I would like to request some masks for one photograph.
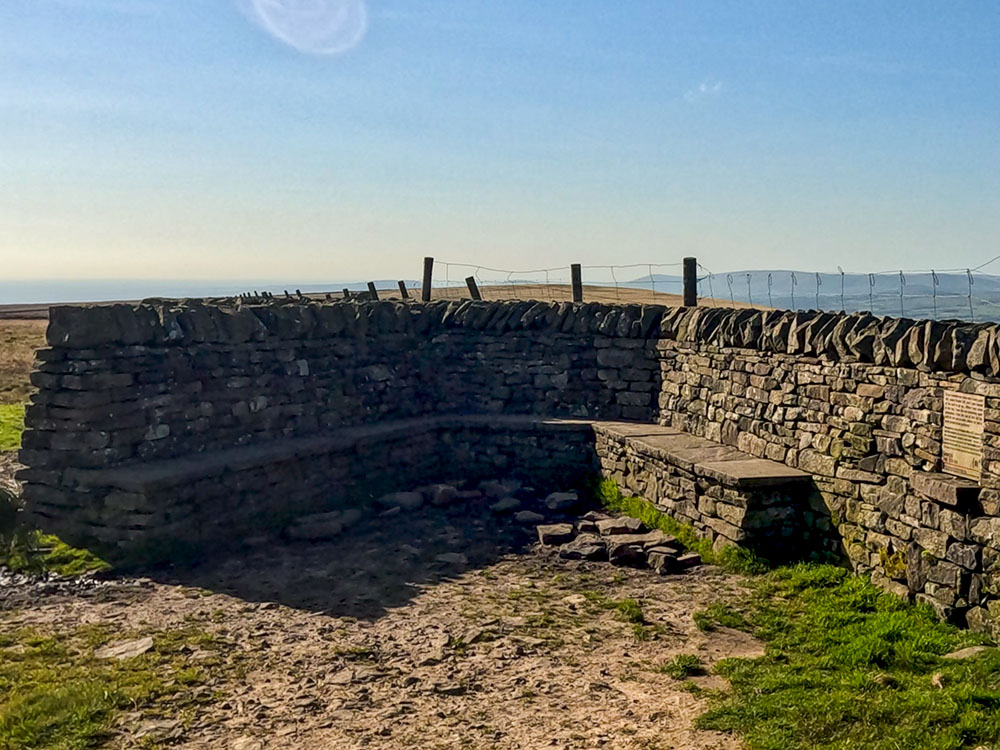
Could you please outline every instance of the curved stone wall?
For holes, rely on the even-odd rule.
[[[309,303],[291,301],[260,305],[182,303],[53,309],[47,349],[33,378],[39,390],[28,410],[23,455],[27,497],[33,507],[72,510],[88,501],[67,478],[74,470],[124,466],[285,439],[334,433],[345,426],[438,414],[532,414],[659,422],[810,472],[815,478],[815,510],[839,531],[841,544],[857,570],[868,571],[887,588],[928,601],[942,614],[982,625],[992,602],[1000,602],[1000,339],[995,325],[923,321],[825,313],[529,302]],[[947,389],[981,394],[987,406],[981,482],[954,495],[927,480],[941,469],[941,405]]]

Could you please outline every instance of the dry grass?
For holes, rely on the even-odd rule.
[[[46,345],[44,336],[47,322],[43,320],[0,320],[0,404],[16,404],[26,402],[32,388],[29,382],[29,375],[33,367],[36,349]]]

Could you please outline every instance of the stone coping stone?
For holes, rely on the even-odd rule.
[[[771,460],[753,457],[734,448],[683,432],[672,427],[629,422],[613,422],[520,415],[479,414],[475,415],[449,415],[382,422],[368,425],[347,427],[321,435],[277,440],[179,457],[99,469],[69,469],[64,478],[80,489],[106,487],[141,493],[173,486],[220,474],[242,471],[265,465],[333,453],[348,453],[370,444],[451,429],[475,429],[496,432],[542,432],[565,431],[589,433],[596,431],[621,440],[641,454],[652,456],[704,477],[738,488],[763,487],[808,481],[812,475]]]
[[[673,427],[620,422],[594,422],[594,430],[613,438],[624,439],[625,444],[640,454],[651,455],[684,470],[729,486],[740,488],[766,487],[810,481],[811,474],[768,459],[754,457],[735,448],[693,435]]]

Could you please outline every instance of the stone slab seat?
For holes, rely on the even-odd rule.
[[[507,432],[545,432],[568,431],[589,433],[593,424],[590,420],[546,418],[532,415],[444,415],[434,417],[390,421],[340,428],[335,433],[272,441],[174,458],[93,470],[82,469],[68,470],[66,477],[79,487],[108,487],[133,492],[145,493],[228,473],[234,473],[272,464],[329,454],[350,452],[369,444],[383,444],[399,438],[415,437],[427,433],[458,428],[489,429]]]
[[[768,459],[754,457],[735,448],[693,435],[673,427],[648,425],[625,422],[594,422],[593,429],[618,438],[625,438],[628,445],[639,452],[653,456],[694,474],[733,487],[744,489],[770,487],[811,481],[810,474]]]
[[[776,489],[809,480],[810,475],[668,427],[637,423],[553,418],[534,415],[450,414],[345,427],[324,434],[283,439],[99,469],[67,469],[58,489],[30,483],[24,499],[41,527],[74,544],[98,550],[113,560],[147,562],[174,558],[178,551],[215,549],[248,535],[279,529],[299,515],[364,505],[383,492],[409,489],[434,481],[513,476],[539,488],[564,489],[594,471],[617,478],[614,464],[601,457],[599,444],[608,437],[626,446],[641,464],[664,462],[701,482],[688,501],[684,495],[685,484],[664,484],[648,498],[706,535],[720,534],[737,544],[770,527],[776,515],[794,515],[773,507]],[[631,487],[623,481],[623,488],[640,493],[650,487]],[[782,497],[797,493],[780,491]]]

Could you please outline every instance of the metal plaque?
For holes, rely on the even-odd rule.
[[[943,429],[942,452],[943,471],[952,474],[977,481],[981,479],[983,448],[985,397],[978,395],[945,391],[943,409]]]

